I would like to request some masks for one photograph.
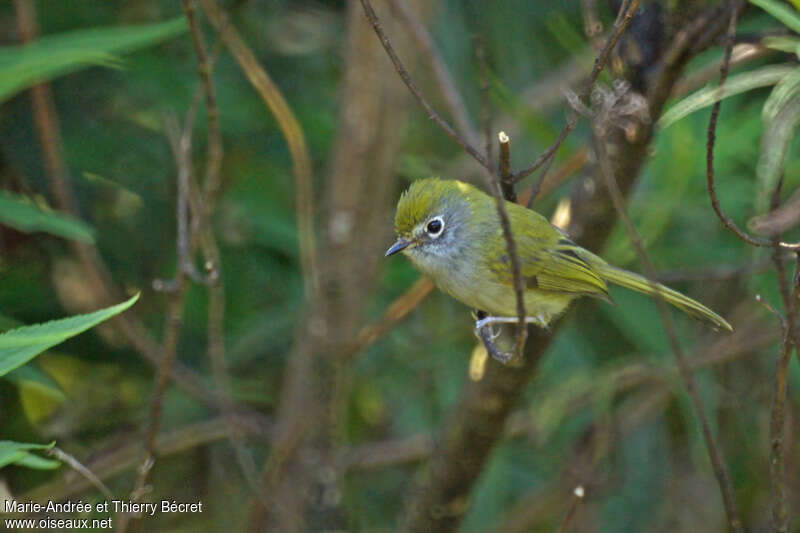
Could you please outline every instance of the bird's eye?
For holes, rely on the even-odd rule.
[[[442,231],[444,226],[444,223],[441,217],[436,217],[428,222],[427,227],[426,225],[426,230],[429,235],[433,237],[437,237]]]

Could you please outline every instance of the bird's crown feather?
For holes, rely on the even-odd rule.
[[[435,177],[414,181],[401,196],[398,202],[395,219],[395,229],[398,235],[409,236],[416,226],[438,213],[450,199],[468,194],[475,188],[471,185],[455,180],[444,180]]]

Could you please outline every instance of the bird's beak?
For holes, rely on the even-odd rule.
[[[385,256],[386,257],[393,255],[405,249],[413,244],[413,241],[401,238],[397,238],[399,239],[386,251]]]

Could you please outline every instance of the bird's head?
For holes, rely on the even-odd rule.
[[[477,223],[474,216],[475,193],[480,194],[473,186],[459,181],[430,178],[416,181],[404,192],[398,202],[395,219],[395,228],[397,240],[386,252],[386,256],[402,252],[424,271],[441,268],[470,242],[470,225]]]

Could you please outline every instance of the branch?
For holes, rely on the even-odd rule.
[[[557,533],[565,533],[568,531],[569,523],[576,513],[579,506],[584,500],[585,494],[585,490],[582,485],[578,485],[573,491],[573,497],[568,511],[558,528]]]
[[[770,247],[774,245],[773,240],[751,236],[739,228],[737,224],[726,214],[721,205],[717,196],[716,191],[714,164],[714,149],[716,138],[716,128],[722,101],[720,98],[712,107],[707,134],[707,145],[706,156],[707,170],[706,174],[708,191],[713,209],[724,226],[746,243],[758,247]],[[738,14],[738,8],[731,10],[727,35],[727,42],[724,57],[720,69],[719,91],[723,89],[729,71],[732,51],[733,47]],[[777,246],[789,250],[800,250],[800,243],[791,243],[779,242]]]
[[[595,60],[594,67],[586,84],[579,97],[583,103],[590,95],[593,87],[604,67],[611,53],[630,22],[639,6],[640,0],[625,0],[620,8],[612,33],[602,50]],[[564,141],[576,126],[580,116],[578,112],[573,109],[564,128],[554,143],[529,167],[515,174],[513,178],[515,182],[523,179],[535,171],[554,155]]]
[[[159,457],[163,457],[183,452],[189,449],[224,439],[228,436],[227,424],[222,416],[210,420],[194,423],[175,429],[160,432],[155,441],[155,452]],[[140,461],[141,445],[133,438],[126,438],[122,447],[115,445],[84,455],[93,459],[85,460],[86,466],[100,480],[107,480],[132,468]],[[24,494],[19,501],[63,501],[92,488],[93,483],[85,478],[75,478],[69,471],[56,479],[43,484]],[[274,435],[274,429],[261,427],[260,419],[247,416],[240,416],[236,418],[237,427],[263,438],[268,438]]]
[[[214,201],[221,185],[220,173],[223,155],[223,149],[215,86],[213,82],[213,61],[209,58],[196,14],[194,0],[181,0],[181,4],[189,25],[194,49],[198,64],[198,72],[205,97],[208,126],[208,142],[206,170],[203,195],[205,206],[208,212],[199,214],[202,218],[207,217],[213,209]]]
[[[405,292],[391,303],[384,312],[381,318],[374,322],[362,327],[349,352],[351,357],[361,352],[381,338],[414,310],[433,290],[435,286],[430,278],[421,277]]]
[[[510,159],[510,140],[504,132],[499,132],[498,137],[500,147],[499,154],[498,185],[503,194],[503,199],[496,197],[497,207],[506,243],[507,252],[510,258],[516,299],[516,309],[518,318],[513,356],[509,362],[512,363],[522,357],[527,337],[526,313],[524,296],[525,290],[525,284],[522,273],[522,267],[506,208],[505,201],[516,202],[517,197],[513,186]]]
[[[301,266],[306,285],[306,295],[308,299],[319,290],[319,271],[314,229],[314,200],[312,180],[312,164],[303,132],[297,120],[277,86],[230,22],[215,0],[199,0],[200,5],[222,40],[234,57],[275,118],[287,142],[293,163],[295,182],[295,207],[298,214],[298,232],[300,236],[300,246]]]
[[[781,326],[782,335],[776,368],[775,385],[772,401],[769,432],[770,452],[769,456],[771,497],[771,512],[774,531],[784,533],[788,532],[788,515],[786,507],[785,465],[784,450],[785,416],[785,406],[788,384],[788,374],[791,357],[792,342],[789,332],[787,321],[774,307],[757,295],[756,299],[764,304],[778,319]]]
[[[785,404],[787,395],[789,366],[791,358],[792,343],[797,350],[800,345],[797,304],[800,293],[800,254],[797,258],[793,283],[789,283],[779,241],[780,234],[773,239],[774,245],[773,260],[778,277],[778,283],[786,314],[785,318],[773,307],[766,302],[759,299],[780,321],[782,332],[782,339],[777,362],[776,377],[770,420],[770,471],[773,531],[785,533],[788,529],[788,514],[786,506],[786,482],[784,448],[785,418]],[[773,211],[777,207],[783,178],[780,179],[773,196]]]
[[[463,100],[430,34],[422,23],[414,14],[405,0],[389,0],[391,8],[398,14],[401,21],[409,29],[410,33],[420,50],[422,59],[427,62],[432,71],[443,100],[461,134],[466,138],[466,142],[472,146],[477,146],[479,139],[479,135],[473,126]],[[487,164],[491,160],[487,154]]]
[[[662,295],[654,281],[655,270],[638,233],[631,221],[624,206],[624,200],[612,172],[604,144],[604,139],[598,136],[596,140],[596,151],[599,170],[605,181],[610,196],[620,219],[634,246],[640,261],[644,267],[647,277],[655,291],[654,295],[658,310],[687,391],[695,407],[709,455],[720,490],[731,530],[735,532],[744,532],[737,510],[729,472],[722,453],[712,433],[705,406],[699,393],[693,375],[690,370],[688,361],[679,341]]]
[[[433,121],[450,137],[458,144],[483,167],[490,171],[488,161],[466,140],[461,137],[433,108],[424,97],[421,92],[408,73],[405,67],[394,50],[369,0],[360,0],[366,16],[373,28],[386,52],[389,56],[398,74],[411,92]]]
[[[165,122],[167,134],[172,148],[177,170],[177,213],[178,219],[177,244],[179,259],[174,282],[175,290],[169,294],[169,302],[165,322],[161,361],[154,379],[154,391],[151,401],[148,422],[144,440],[144,453],[130,498],[134,502],[139,501],[147,491],[147,480],[156,460],[155,441],[161,425],[164,398],[169,382],[170,370],[177,356],[177,348],[183,324],[183,313],[187,286],[184,279],[186,264],[191,262],[190,257],[187,212],[190,182],[192,173],[191,150],[192,113],[190,113],[183,131],[180,131],[174,118]],[[119,517],[118,529],[122,533],[126,531],[134,513],[121,513]]]

